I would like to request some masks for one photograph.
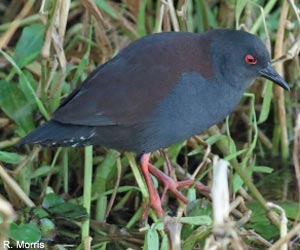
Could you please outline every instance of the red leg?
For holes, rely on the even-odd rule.
[[[142,155],[141,160],[141,168],[147,185],[149,193],[150,205],[159,217],[164,215],[164,210],[163,212],[161,201],[159,196],[155,188],[150,175],[149,170],[149,165],[150,167],[149,161],[150,157],[150,153],[145,153],[147,154]]]
[[[164,194],[167,190],[169,190],[178,198],[183,202],[186,204],[188,203],[188,199],[179,191],[177,190],[178,184],[179,183],[175,181],[170,177],[159,170],[155,167],[153,165],[149,164],[149,169],[150,173],[154,175],[158,180],[164,184],[165,188]],[[193,185],[193,181],[191,180],[189,185]]]
[[[150,153],[147,153],[141,156],[141,168],[148,188],[149,192],[150,205],[151,207],[159,217],[165,214],[162,208],[162,202],[164,199],[166,192],[169,190],[179,199],[184,203],[187,204],[188,200],[178,189],[179,187],[190,186],[194,184],[194,180],[186,180],[178,182],[174,180],[169,176],[162,172],[151,164],[149,162],[150,157]],[[164,189],[161,200],[156,190],[152,181],[150,173],[154,175],[157,178],[159,182],[163,183]],[[201,184],[196,184],[195,186],[198,190],[206,193],[209,192],[209,188]],[[148,211],[149,207],[148,207],[143,214],[143,218],[145,218]],[[168,162],[169,166],[170,168],[170,162]]]
[[[150,173],[154,175],[159,181],[163,183],[165,187],[162,198],[162,201],[167,191],[168,190],[169,190],[179,199],[186,204],[188,203],[188,199],[178,190],[179,187],[190,186],[194,184],[194,180],[186,180],[177,182],[167,175],[152,165],[150,163],[148,167],[150,172]],[[196,184],[195,187],[200,191],[207,193],[210,191],[209,188],[204,185],[200,184]]]

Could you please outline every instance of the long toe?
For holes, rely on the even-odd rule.
[[[188,203],[188,199],[177,189],[180,187],[193,185],[194,181],[190,180],[179,182],[178,182],[174,180],[170,177],[149,163],[149,172],[155,176],[158,180],[159,182],[163,183],[164,187],[165,187],[164,192],[162,198],[162,202],[164,198],[166,193],[168,190],[172,193],[180,200],[186,204]]]

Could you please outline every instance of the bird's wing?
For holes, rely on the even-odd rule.
[[[204,39],[197,39],[195,34],[189,33],[164,33],[146,37],[135,42],[130,45],[111,60],[97,68],[80,86],[71,93],[56,111],[53,116],[54,120],[64,123],[91,126],[100,126],[121,125],[128,126],[133,125],[142,121],[159,105],[159,103],[171,93],[180,78],[182,73],[196,71],[206,78],[212,77],[212,72],[211,61],[208,56],[209,42]]]

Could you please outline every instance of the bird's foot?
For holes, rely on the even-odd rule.
[[[194,180],[192,180],[176,181],[169,176],[164,173],[149,163],[149,167],[148,167],[151,174],[152,174],[157,178],[159,182],[163,183],[164,187],[164,190],[161,199],[161,203],[162,203],[168,190],[175,195],[178,199],[182,201],[183,203],[188,204],[188,200],[178,189],[178,188],[183,187],[189,187],[195,184],[197,190],[201,192],[207,193],[210,191],[209,187],[199,183],[196,184],[195,183]]]
[[[174,194],[177,198],[185,204],[188,204],[188,200],[177,188],[184,187],[189,187],[195,185],[196,189],[202,192],[207,193],[210,191],[208,187],[199,183],[195,184],[194,180],[176,181],[166,174],[161,171],[151,164],[149,162],[150,157],[150,153],[146,153],[141,158],[141,166],[142,170],[149,192],[150,205],[147,208],[143,214],[143,218],[145,218],[148,211],[150,207],[152,208],[159,217],[160,217],[166,214],[162,208],[162,202],[164,201],[167,191],[169,191]],[[164,185],[164,189],[161,199],[155,188],[151,178],[150,173],[156,177],[158,181]]]

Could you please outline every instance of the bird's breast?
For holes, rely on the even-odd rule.
[[[160,147],[165,147],[188,138],[198,133],[199,133],[224,119],[229,112],[232,111],[239,101],[242,96],[242,92],[231,89],[230,85],[207,80],[197,73],[196,72],[182,73],[182,75],[176,86],[170,94],[161,102],[153,113],[149,117],[145,131],[145,139],[151,145],[151,140],[161,142]]]

